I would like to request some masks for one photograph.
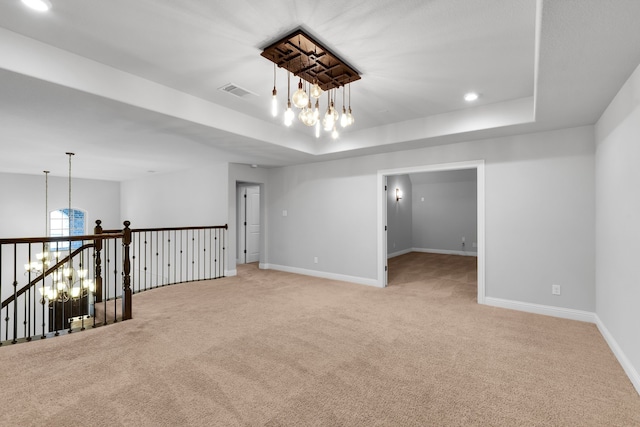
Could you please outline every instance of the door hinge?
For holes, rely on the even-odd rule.
[[[245,226],[247,226],[247,222],[245,220],[244,225]]]
[[[385,190],[386,192],[387,190],[387,186],[386,184],[384,188]]]
[[[245,255],[247,252],[246,248],[244,251]]]
[[[385,266],[385,272],[388,271],[388,266]]]
[[[384,231],[387,231],[387,227],[385,224]]]
[[[247,198],[247,196],[248,195],[244,194],[244,198]]]

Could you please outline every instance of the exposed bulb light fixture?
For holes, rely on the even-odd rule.
[[[309,127],[315,126],[318,120],[318,117],[312,107],[310,98],[307,105],[304,109],[302,109],[299,115],[299,119],[301,120],[303,124]]]
[[[276,85],[276,65],[274,62],[274,86],[272,92],[272,116],[277,118],[278,110],[277,92]]]
[[[45,12],[51,9],[52,5],[50,1],[48,0],[22,0],[23,4],[34,10],[41,12]]]
[[[272,101],[272,115],[273,117],[277,117],[278,113],[277,91],[276,91],[275,87],[273,90]]]
[[[318,85],[317,81],[315,81],[311,88],[310,92],[310,96],[315,99],[319,99],[323,92],[319,85]]]
[[[402,190],[401,190],[398,188],[396,188],[396,199],[397,203],[401,198],[402,200],[403,195]]]
[[[352,114],[352,110],[350,105],[351,95],[351,85],[349,85],[348,104],[349,104],[347,118],[348,126],[352,125],[355,121],[353,116]]]
[[[344,86],[343,85],[342,96],[342,114],[340,120],[341,127],[345,127],[349,125],[348,121],[347,112],[345,106]]]
[[[317,99],[314,107],[313,114],[314,118],[316,121],[319,120],[320,109],[319,100],[318,101]]]
[[[298,108],[301,109],[306,107],[308,103],[309,99],[309,98],[306,92],[304,91],[303,86],[302,80],[301,78],[298,85],[298,89],[294,94],[292,100],[294,105]]]
[[[339,134],[335,126],[334,124],[334,126],[331,135],[332,139],[336,140],[339,136]]]
[[[294,116],[295,116],[293,110],[291,109],[290,88],[290,73],[288,73],[287,86],[288,97],[287,108],[284,115],[284,124],[288,127],[292,125]]]
[[[291,107],[291,103],[289,100],[288,105],[288,106],[285,112],[284,117],[284,124],[288,127],[292,125],[295,115]]]
[[[468,102],[472,102],[478,99],[479,97],[478,93],[474,92],[469,92],[464,95],[464,100]]]
[[[272,94],[271,113],[275,117],[277,113],[276,67],[285,68],[288,72],[287,87],[287,100],[284,121],[285,126],[291,126],[296,116],[305,126],[314,128],[316,137],[320,136],[321,127],[334,138],[338,137],[337,126],[345,128],[354,123],[350,101],[350,83],[360,79],[359,73],[330,51],[312,38],[303,31],[298,29],[287,36],[265,48],[261,55],[274,63],[274,83]],[[342,111],[337,109],[335,97],[342,86]],[[299,79],[297,89],[291,94],[291,74]],[[320,110],[320,97],[327,92],[327,104],[326,109]],[[349,85],[349,109],[346,102],[346,85]],[[293,106],[300,110],[294,113]]]

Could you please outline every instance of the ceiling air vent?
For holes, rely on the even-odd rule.
[[[256,94],[238,86],[232,83],[229,83],[219,88],[219,90],[229,93],[238,97],[243,98],[249,96],[257,96]]]

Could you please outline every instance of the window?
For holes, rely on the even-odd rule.
[[[85,224],[86,212],[79,209],[70,209],[66,208],[50,212],[49,220],[50,232],[50,236],[54,237],[61,236],[77,236],[85,234]],[[69,250],[69,242],[59,242],[55,243],[51,243],[50,248],[51,251]],[[71,249],[77,249],[82,245],[82,241],[71,242]]]

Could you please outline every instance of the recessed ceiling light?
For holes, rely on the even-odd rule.
[[[42,12],[48,11],[52,6],[49,0],[21,0],[24,4],[32,9]]]
[[[479,96],[477,93],[473,92],[469,92],[464,95],[464,100],[468,102],[471,102],[476,100],[480,97]]]

